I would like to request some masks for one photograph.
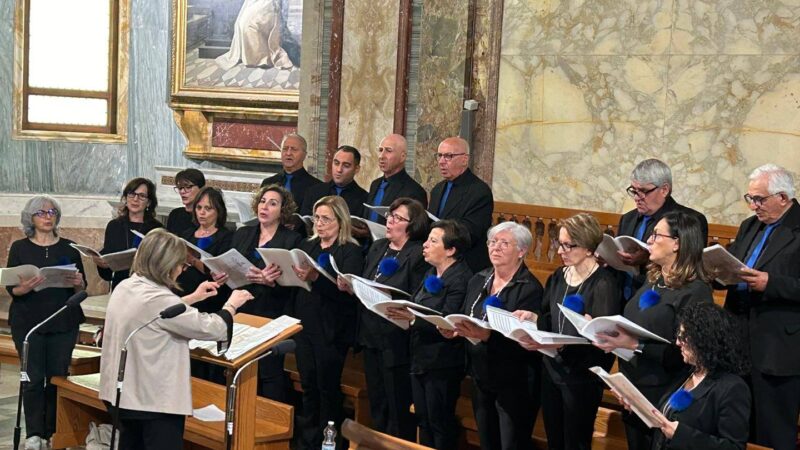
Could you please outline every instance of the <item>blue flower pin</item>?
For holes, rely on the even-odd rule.
[[[659,303],[661,295],[653,289],[649,289],[640,296],[639,301],[639,306],[640,310],[644,310],[654,306]]]
[[[213,237],[209,236],[207,237],[202,237],[198,239],[197,243],[197,247],[203,250],[206,250],[211,245],[213,241]]]
[[[330,253],[326,252],[323,252],[318,255],[317,260],[317,264],[323,268],[325,269],[329,269],[331,268],[330,259]]]
[[[132,242],[133,244],[133,248],[137,248],[140,246],[142,239],[142,238],[137,235],[134,235],[133,238]]]
[[[583,314],[585,306],[583,296],[579,294],[572,294],[565,297],[563,301],[563,306],[579,314]]]
[[[693,397],[691,393],[684,388],[680,388],[674,393],[670,397],[668,401],[670,407],[675,411],[679,412],[684,410],[688,408],[693,402]]]
[[[435,275],[431,274],[432,275],[428,275],[424,281],[424,286],[425,290],[431,294],[435,295],[440,293],[444,286],[443,280]]]
[[[399,263],[396,257],[388,257],[382,259],[379,264],[378,269],[380,274],[386,277],[390,277],[396,273],[399,268]]]
[[[485,299],[483,306],[483,313],[486,314],[487,308],[487,307],[491,306],[492,307],[502,308],[503,305],[500,299],[497,295],[491,295]]]

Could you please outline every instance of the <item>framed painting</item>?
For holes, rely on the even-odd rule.
[[[300,62],[303,0],[173,0],[173,34],[171,86],[171,106],[175,109],[191,109],[198,108],[211,111],[240,112],[256,109],[276,117],[297,116],[300,78]]]

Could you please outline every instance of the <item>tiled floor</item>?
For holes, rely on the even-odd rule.
[[[186,55],[185,85],[192,87],[232,87],[248,89],[269,90],[295,92],[299,89],[300,77],[300,70],[297,66],[290,69],[284,69],[253,67],[249,67],[239,64],[228,70],[221,68],[214,59],[204,59],[198,58],[198,49],[194,49]]]

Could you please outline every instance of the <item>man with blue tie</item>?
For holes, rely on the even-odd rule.
[[[330,195],[341,196],[347,204],[351,215],[363,217],[364,204],[367,199],[367,192],[357,184],[353,177],[360,171],[361,154],[356,148],[348,145],[342,145],[337,150],[333,157],[331,169],[331,180],[311,187],[308,190],[300,208],[300,215],[312,215],[314,204],[323,197]]]
[[[261,186],[263,187],[272,184],[277,184],[282,186],[291,192],[295,201],[298,205],[302,203],[309,188],[322,182],[307,172],[303,165],[307,154],[307,144],[305,138],[298,134],[291,133],[284,136],[281,142],[281,161],[283,169],[276,174],[263,180]]]
[[[749,266],[741,273],[742,283],[729,287],[724,306],[742,319],[748,333],[752,367],[751,376],[756,435],[749,440],[776,450],[794,450],[796,445],[798,416],[800,412],[800,206],[795,198],[794,178],[786,169],[770,163],[756,168],[750,175],[748,189],[743,198],[755,215],[743,221],[734,240],[729,247],[729,252]]]
[[[493,197],[490,187],[469,169],[469,146],[466,140],[459,137],[449,137],[442,141],[438,147],[436,155],[437,163],[440,173],[444,179],[433,187],[428,211],[440,219],[454,219],[465,225],[470,234],[471,246],[465,254],[465,260],[472,271],[476,273],[490,266],[487,244],[487,232],[492,223]]]
[[[625,191],[635,201],[635,209],[626,213],[621,217],[618,228],[618,235],[630,236],[645,242],[653,232],[654,227],[667,212],[678,210],[696,216],[702,225],[703,240],[707,243],[708,223],[704,215],[695,210],[679,204],[672,198],[672,176],[670,166],[657,159],[648,159],[639,163],[633,170],[630,177],[630,184]],[[623,288],[625,299],[629,300],[644,282],[646,271],[646,267],[649,261],[649,251],[642,249],[635,252],[619,252],[619,256],[625,264],[640,267],[640,274],[636,276],[624,275]]]
[[[428,203],[427,194],[423,187],[406,172],[405,165],[407,154],[407,140],[400,134],[390,134],[383,139],[378,148],[378,165],[383,174],[371,182],[369,192],[366,203],[373,206],[389,206],[396,198],[406,197],[418,200],[425,207]],[[366,218],[385,225],[385,219],[376,213],[369,212]]]

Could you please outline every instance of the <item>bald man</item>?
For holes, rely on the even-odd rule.
[[[378,163],[383,175],[372,181],[366,203],[373,206],[389,206],[396,198],[406,197],[418,200],[427,207],[427,194],[423,187],[408,174],[405,169],[405,163],[407,155],[407,140],[400,134],[390,134],[383,139],[378,148]],[[384,218],[372,212],[368,214],[366,218],[385,225]]]
[[[469,169],[470,152],[468,143],[460,137],[450,137],[441,142],[437,149],[436,158],[440,173],[444,179],[432,189],[428,211],[441,219],[454,219],[466,226],[470,233],[471,246],[464,256],[474,274],[490,266],[486,242],[488,230],[492,224],[493,197],[490,187]]]

